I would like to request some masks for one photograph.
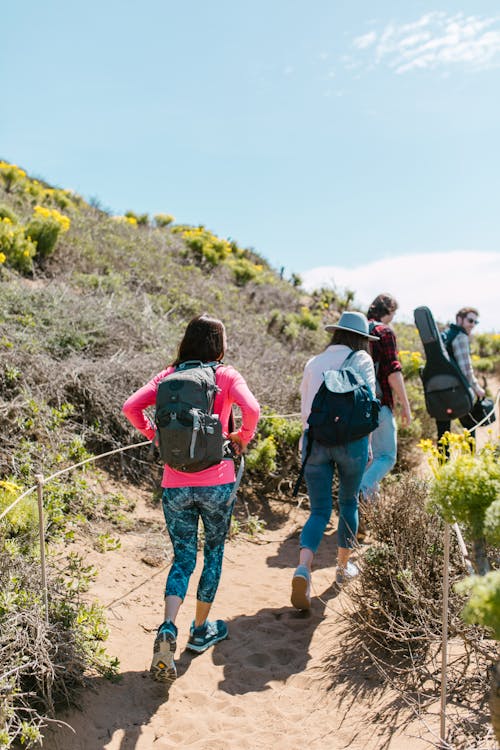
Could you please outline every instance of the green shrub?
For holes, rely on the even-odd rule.
[[[26,234],[36,245],[36,250],[38,257],[45,258],[52,254],[58,239],[60,232],[60,225],[56,220],[49,218],[38,217],[32,219],[26,227]]]
[[[175,221],[175,217],[171,215],[167,214],[156,214],[154,217],[155,223],[157,227],[162,228],[167,226],[171,224]]]
[[[249,282],[257,280],[261,273],[262,267],[257,266],[245,258],[232,258],[227,261],[228,266],[230,267],[235,279],[237,286],[243,286]]]
[[[17,224],[19,220],[16,214],[8,206],[4,204],[0,204],[0,220],[5,218],[9,219],[11,224]]]
[[[393,326],[396,334],[398,346],[400,350],[412,352],[419,351],[423,353],[423,348],[417,328],[412,324],[394,322]]]
[[[256,445],[248,454],[246,461],[247,468],[257,470],[260,472],[275,472],[277,467],[276,461],[277,451],[276,442],[272,434],[264,439],[258,441]]]
[[[304,333],[304,329],[310,331],[320,331],[322,320],[320,313],[311,311],[307,306],[302,306],[298,312],[284,312],[275,309],[270,312],[268,324],[268,332],[278,337],[282,337],[289,341],[296,341],[300,335]]]
[[[443,462],[442,455],[432,446],[424,445],[429,454],[434,476],[430,487],[431,506],[439,511],[445,520],[451,523],[457,521],[464,524],[472,537],[478,539],[483,536],[486,509],[500,496],[500,464],[493,445],[489,444],[477,453],[473,453],[473,441],[466,435],[449,435],[449,445],[450,455],[449,460]]]
[[[274,440],[292,447],[297,446],[302,433],[302,425],[300,421],[296,419],[291,419],[285,418],[275,415],[272,412],[268,414],[264,413],[259,424],[259,434],[263,437],[273,436]]]
[[[0,747],[18,747],[20,743],[32,748],[40,737],[40,731],[47,723],[46,716],[52,716],[57,708],[75,703],[78,689],[83,686],[85,673],[93,671],[115,679],[118,665],[117,659],[111,659],[104,650],[103,641],[107,636],[107,629],[102,610],[94,605],[81,602],[81,594],[89,577],[89,570],[73,557],[56,572],[52,560],[48,558],[48,576],[49,624],[45,624],[39,562],[31,556],[17,554],[10,544],[3,544],[0,550],[0,649],[2,656],[2,673],[9,678],[3,681],[0,693],[0,716],[2,720]]]
[[[500,355],[500,334],[496,333],[495,334],[485,333],[475,335],[472,345],[472,350],[473,354],[477,354],[480,358],[486,358]]]
[[[1,161],[0,162],[0,177],[3,181],[6,193],[12,192],[14,186],[24,182],[26,177],[26,173],[16,165]]]
[[[456,591],[463,595],[469,595],[469,599],[462,612],[462,616],[467,623],[478,624],[491,629],[496,640],[500,640],[500,570],[494,570],[483,576],[471,576],[459,582],[455,586]]]
[[[490,506],[486,509],[484,521],[484,535],[487,542],[494,547],[500,548],[500,496],[492,502]]]

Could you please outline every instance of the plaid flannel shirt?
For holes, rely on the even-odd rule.
[[[378,395],[382,405],[387,405],[392,411],[394,404],[393,393],[388,380],[389,375],[402,370],[398,357],[395,334],[390,327],[379,322],[373,321],[369,321],[375,323],[372,334],[379,337],[379,341],[371,342],[371,349],[373,360],[374,360],[377,379],[381,391]]]
[[[465,332],[459,332],[450,344],[453,352],[454,358],[458,366],[465,376],[467,380],[476,394],[480,391],[481,387],[474,374],[472,364],[470,353],[470,347],[469,338]]]

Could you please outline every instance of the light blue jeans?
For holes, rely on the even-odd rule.
[[[358,498],[360,483],[368,459],[368,436],[341,446],[326,446],[313,441],[311,452],[307,460],[304,473],[311,505],[310,516],[303,529],[300,538],[300,547],[309,549],[316,553],[331,515],[333,506],[332,491],[332,482],[336,468],[339,476],[339,507],[338,546],[344,548],[354,548],[358,523]],[[304,458],[307,444],[307,430],[303,436],[302,454]]]
[[[361,490],[365,498],[369,500],[378,489],[380,480],[389,473],[396,463],[397,453],[397,431],[396,422],[392,411],[388,406],[382,405],[379,415],[379,424],[372,434],[371,441],[373,456],[373,460],[364,473],[361,483]]]

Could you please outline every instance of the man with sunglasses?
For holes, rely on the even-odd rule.
[[[478,318],[479,314],[475,308],[469,307],[463,307],[456,313],[456,322],[451,324],[443,333],[443,339],[448,353],[450,357],[457,365],[465,376],[472,390],[479,399],[484,398],[485,392],[477,380],[473,371],[470,350],[470,336],[474,328],[479,322]],[[450,430],[451,420],[445,421],[437,421],[438,442],[443,434]]]

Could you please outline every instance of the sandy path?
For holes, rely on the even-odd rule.
[[[107,609],[110,632],[108,651],[120,659],[122,680],[115,684],[98,677],[82,698],[81,711],[70,711],[59,717],[74,727],[75,735],[65,728],[47,732],[44,750],[154,750],[180,748],[211,750],[270,748],[293,750],[303,748],[417,750],[429,747],[425,726],[419,720],[403,728],[405,712],[393,703],[394,695],[382,690],[377,678],[358,678],[354,667],[349,683],[336,686],[335,677],[325,666],[325,655],[342,646],[338,634],[343,602],[348,595],[331,586],[335,571],[336,533],[328,531],[318,555],[313,584],[322,601],[315,597],[310,615],[299,614],[289,606],[290,581],[297,555],[297,530],[306,516],[295,508],[286,527],[262,534],[258,544],[241,538],[228,544],[220,589],[212,613],[227,620],[231,638],[197,657],[184,649],[193,612],[195,591],[193,582],[179,618],[177,661],[179,677],[169,691],[151,680],[148,671],[155,629],[161,620],[162,600],[166,568],[151,568],[141,560],[150,540],[159,536],[144,524],[142,530],[122,536],[122,549],[102,555],[88,548],[85,559],[97,565],[100,574],[91,594],[103,603],[115,602]],[[143,499],[134,513],[146,523],[159,520],[160,511],[148,508]],[[371,718],[388,706],[392,706],[390,720]],[[428,721],[435,729],[439,724],[435,715]],[[199,566],[193,578],[197,581]]]

